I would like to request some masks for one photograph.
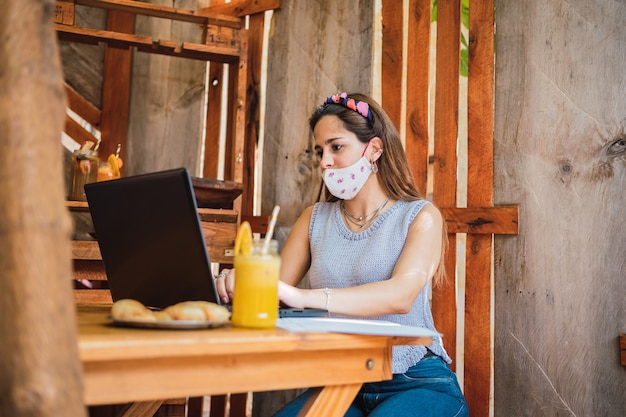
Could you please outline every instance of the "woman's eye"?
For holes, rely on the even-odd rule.
[[[332,145],[332,150],[336,152],[337,151],[341,150],[342,146],[343,145]]]
[[[321,159],[323,154],[323,152],[321,151],[317,151],[314,153],[318,156],[317,157]]]

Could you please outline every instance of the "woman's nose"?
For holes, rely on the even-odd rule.
[[[332,159],[329,155],[325,155],[323,154],[320,161],[320,167],[324,169],[332,167],[333,163]]]

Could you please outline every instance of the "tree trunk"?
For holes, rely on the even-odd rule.
[[[0,369],[0,415],[13,417],[84,416],[87,412],[82,403],[82,382],[76,335],[76,326],[71,281],[70,219],[65,208],[65,190],[61,164],[62,158],[60,140],[64,121],[65,103],[59,52],[53,25],[54,1],[29,0],[13,1],[0,1],[3,10],[0,19],[0,117],[0,280],[0,355],[2,362]]]
[[[626,416],[626,373],[619,362],[618,335],[626,330],[626,272],[625,268],[626,238],[623,221],[626,216],[625,114],[626,106],[626,2],[611,0],[544,0],[533,2],[497,1],[496,95],[494,177],[496,205],[520,201],[519,236],[497,238],[495,249],[495,416]]]

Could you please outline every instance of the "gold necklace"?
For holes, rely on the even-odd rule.
[[[384,202],[375,210],[371,213],[364,216],[355,216],[348,212],[349,211],[345,208],[344,199],[341,203],[341,208],[344,214],[344,217],[351,223],[361,229],[367,225],[372,223],[378,216],[390,199],[388,195]],[[359,223],[365,221],[364,223]]]

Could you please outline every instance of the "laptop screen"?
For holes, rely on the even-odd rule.
[[[201,300],[219,303],[213,280],[210,263],[202,230],[190,176],[187,169],[180,168],[85,185],[85,190],[113,301],[125,298],[135,299],[150,307],[163,308],[183,301]]]

